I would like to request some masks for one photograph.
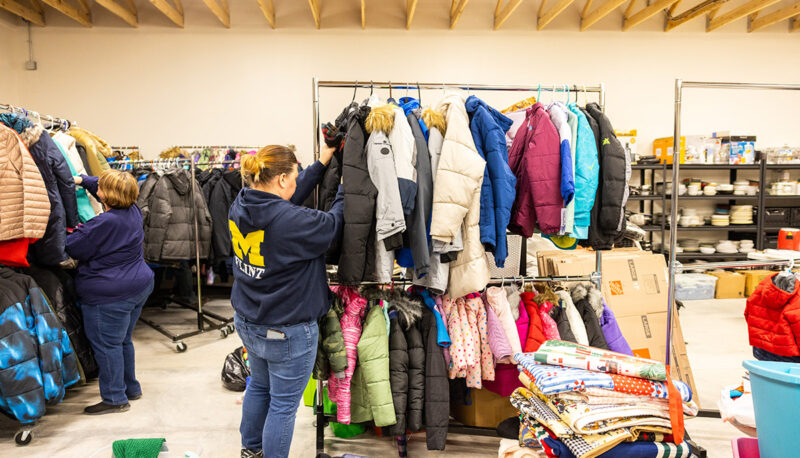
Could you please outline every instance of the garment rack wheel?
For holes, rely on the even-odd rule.
[[[177,341],[176,350],[180,353],[182,353],[186,351],[188,347],[187,346],[183,341],[179,341],[178,343]]]
[[[225,338],[230,334],[230,330],[226,327],[224,327],[220,329],[220,337],[224,339]]]
[[[32,427],[26,427],[17,432],[14,437],[15,441],[18,446],[26,446],[30,444],[33,438],[33,434]]]

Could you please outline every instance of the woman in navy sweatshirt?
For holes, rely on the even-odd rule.
[[[242,457],[286,457],[289,453],[298,405],[311,373],[316,355],[318,333],[317,320],[326,314],[330,304],[324,255],[333,240],[341,236],[343,224],[343,195],[341,187],[330,210],[325,212],[299,206],[310,194],[321,179],[334,151],[331,147],[323,148],[320,160],[298,174],[297,160],[292,150],[285,146],[266,146],[254,156],[245,156],[242,165],[242,172],[249,185],[240,192],[229,210],[229,222],[234,254],[234,282],[231,299],[235,312],[235,326],[248,352],[251,371],[250,383],[245,393],[240,431],[242,436]]]
[[[127,411],[130,406],[128,401],[141,397],[142,389],[135,375],[135,354],[131,336],[144,304],[153,288],[153,273],[143,260],[143,243],[144,237],[142,215],[135,203],[138,196],[138,187],[132,175],[115,170],[106,170],[99,178],[83,175],[75,178],[75,183],[81,185],[103,204],[105,211],[85,223],[67,237],[66,252],[79,263],[75,284],[81,307],[86,335],[92,346],[99,369],[99,384],[102,401],[85,409],[85,413],[93,415]]]

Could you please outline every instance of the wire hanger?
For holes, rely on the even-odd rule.
[[[356,80],[355,83],[354,87],[354,91],[353,96],[351,102],[352,103],[355,101],[357,89],[358,87],[358,80]]]
[[[393,99],[392,92],[392,83],[393,82],[389,81],[389,99]]]
[[[418,101],[421,107],[422,104],[421,95],[421,88],[419,82],[417,82],[418,97]]]
[[[370,96],[374,95],[373,94],[374,88],[374,84],[372,80],[370,82]]]

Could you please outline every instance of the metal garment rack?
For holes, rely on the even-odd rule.
[[[192,215],[194,226],[195,263],[197,283],[197,303],[194,304],[181,298],[170,297],[170,301],[182,307],[195,311],[197,315],[197,329],[189,332],[179,334],[171,333],[161,325],[147,318],[139,317],[141,321],[168,338],[175,344],[177,352],[184,352],[188,347],[183,340],[209,331],[219,330],[222,339],[234,332],[233,318],[224,317],[215,313],[203,310],[203,301],[200,256],[199,223],[196,208],[192,204]],[[224,161],[206,161],[196,162],[197,156],[188,159],[165,159],[122,161],[111,163],[113,167],[124,166],[149,165],[153,167],[167,166],[184,167],[188,166],[191,173],[192,186],[190,186],[190,197],[194,203],[196,179],[196,165],[231,165],[240,163],[240,161],[232,160]]]
[[[497,85],[454,83],[401,83],[397,85],[390,81],[344,81],[322,80],[312,77],[312,88],[313,151],[315,162],[320,156],[320,121],[319,99],[320,88],[362,89],[417,89],[419,95],[422,89],[432,90],[461,89],[471,92],[491,91],[496,92],[569,92],[597,94],[600,107],[605,112],[605,87],[603,83],[592,85]],[[316,445],[318,458],[329,457],[324,451],[324,429],[326,422],[323,405],[323,380],[317,380],[316,413]],[[596,271],[590,275],[569,277],[524,277],[524,281],[593,281],[599,288],[601,284],[601,251],[596,251]],[[453,433],[476,435],[496,435],[493,429],[455,425],[450,428]],[[489,282],[514,281],[514,277],[494,278]],[[526,251],[522,250],[520,263],[525,264]],[[363,282],[359,284],[374,284],[391,285],[391,283]],[[316,205],[317,192],[314,196]],[[408,278],[402,280],[409,283]]]
[[[65,131],[69,129],[70,126],[77,126],[77,123],[64,118],[56,117],[49,115],[42,115],[38,112],[19,107],[9,104],[4,104],[0,103],[0,109],[8,111],[12,113],[19,113],[26,117],[35,117],[40,123],[43,119],[47,121],[51,124],[50,128],[58,127]]]
[[[684,81],[676,78],[675,83],[673,151],[678,158],[680,150],[681,126],[682,95],[684,89],[702,88],[709,89],[731,89],[800,91],[800,84],[747,83],[695,81]],[[669,272],[668,299],[667,316],[668,320],[665,362],[669,366],[671,355],[672,331],[672,314],[675,307],[675,277],[677,269],[677,255],[676,251],[677,239],[677,230],[670,230]],[[673,225],[677,225],[677,218],[679,197],[677,192],[673,192],[670,211]],[[672,173],[673,191],[675,191],[679,178],[680,161],[676,159],[673,163]],[[727,264],[731,267],[740,267],[736,263],[714,263],[718,266]],[[760,212],[759,217],[763,215],[763,207]],[[759,265],[752,263],[747,263],[751,265]]]

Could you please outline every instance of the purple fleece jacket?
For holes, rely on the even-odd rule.
[[[609,308],[603,299],[603,311],[600,320],[601,329],[610,350],[615,352],[629,355],[633,355],[633,353],[622,333],[615,318],[613,311]]]

